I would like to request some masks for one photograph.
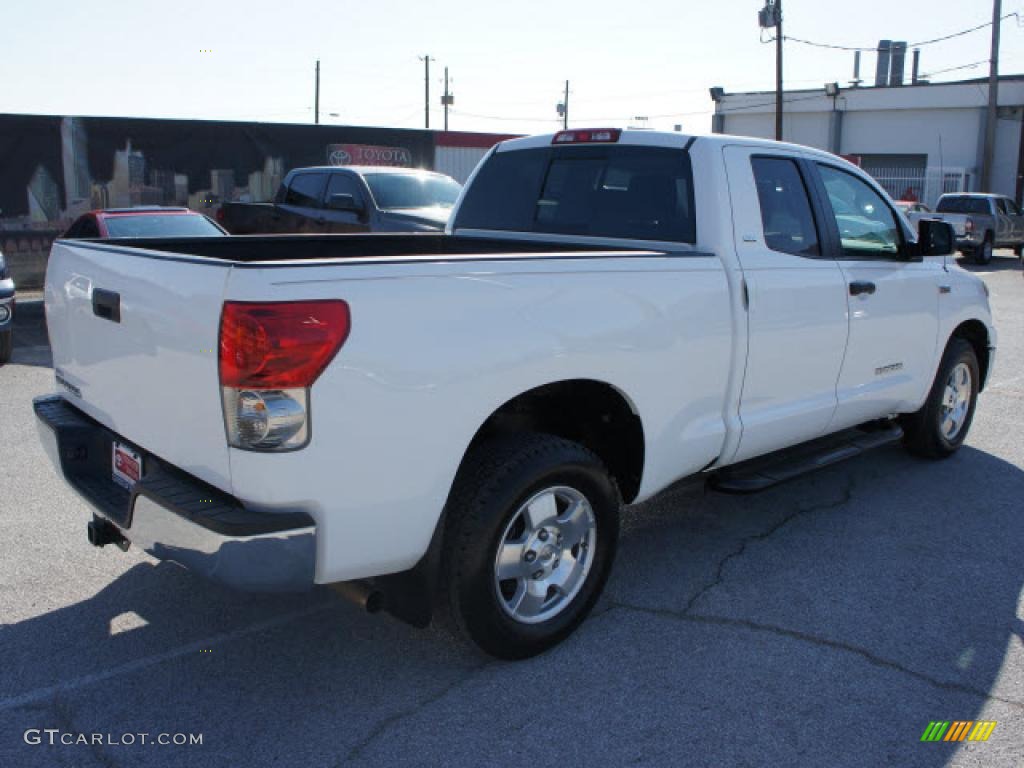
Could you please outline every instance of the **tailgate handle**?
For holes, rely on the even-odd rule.
[[[92,295],[92,301],[93,313],[98,317],[120,323],[121,318],[120,309],[120,297],[119,293],[102,289],[94,288]]]

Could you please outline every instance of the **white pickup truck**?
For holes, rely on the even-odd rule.
[[[927,457],[947,457],[961,445],[994,358],[995,337],[984,283],[955,265],[949,225],[925,220],[915,233],[874,180],[835,156],[803,147],[728,136],[700,137],[598,129],[504,141],[481,162],[460,198],[446,234],[290,236],[132,241],[57,241],[50,256],[44,295],[58,394],[35,400],[41,438],[57,469],[96,509],[87,531],[93,544],[134,545],[226,584],[248,589],[294,589],[330,583],[366,606],[423,626],[437,613],[490,654],[517,659],[540,652],[569,635],[594,605],[613,565],[621,504],[642,501],[684,477],[709,481],[722,491],[752,491],[901,436],[910,450]]]

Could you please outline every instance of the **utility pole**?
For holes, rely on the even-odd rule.
[[[775,126],[775,139],[780,142],[783,138],[783,37],[782,14],[782,0],[775,0],[776,28],[776,103]]]
[[[442,97],[442,104],[444,108],[444,131],[448,132],[448,116],[449,108],[453,103],[452,95],[449,91],[449,77],[448,66],[445,67],[444,84],[444,93]]]
[[[419,58],[425,62],[425,128],[429,130],[430,126],[430,113],[429,104],[430,100],[429,75],[429,65],[432,58],[428,55]]]
[[[993,9],[987,113],[981,179],[981,192],[991,192],[992,170],[995,146],[998,113],[997,109],[998,97],[998,64],[1000,33],[1001,0],[993,0]]]
[[[320,84],[320,61],[316,60],[315,79],[315,104],[314,108],[315,118],[315,124],[319,124],[319,106]]]
[[[563,105],[563,129],[568,129],[569,101],[569,80],[566,80],[565,85],[565,91]]]

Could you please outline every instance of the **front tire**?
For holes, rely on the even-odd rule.
[[[583,446],[554,436],[539,434],[522,434],[490,440],[472,449],[460,467],[446,510],[439,613],[450,626],[488,654],[505,659],[522,659],[541,653],[565,639],[584,620],[599,597],[611,569],[617,545],[621,499],[617,488],[601,461]]]
[[[950,341],[944,354],[927,400],[918,412],[901,416],[905,447],[913,454],[927,458],[946,458],[956,452],[964,441],[971,425],[975,409],[980,380],[978,361],[973,346],[964,339],[955,336]]]

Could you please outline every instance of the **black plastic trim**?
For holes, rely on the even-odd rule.
[[[131,511],[138,496],[146,497],[168,510],[203,528],[225,536],[238,537],[281,532],[315,526],[313,519],[304,512],[267,513],[250,510],[237,499],[142,449],[92,419],[58,395],[35,398],[32,404],[37,417],[56,434],[61,469],[67,482],[96,507],[101,514],[122,528],[131,528]],[[143,476],[130,492],[113,481],[111,474],[111,445],[114,440],[130,445],[143,456]]]

